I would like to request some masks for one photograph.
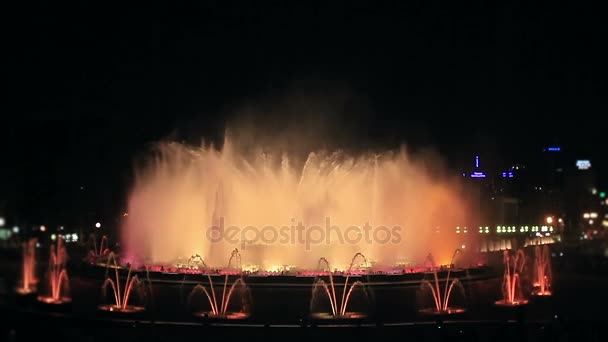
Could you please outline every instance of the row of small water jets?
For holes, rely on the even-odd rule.
[[[310,306],[311,317],[322,319],[350,319],[367,317],[364,310],[358,311],[348,310],[354,292],[361,293],[362,298],[369,303],[372,299],[364,281],[358,280],[351,282],[351,278],[356,276],[362,280],[360,270],[370,267],[366,258],[362,253],[355,253],[346,272],[342,273],[343,284],[336,284],[328,259],[321,257],[317,266],[319,274],[313,282]],[[230,255],[220,292],[216,290],[211,272],[206,272],[207,284],[197,283],[187,297],[187,305],[192,308],[208,307],[208,309],[193,309],[194,315],[211,318],[240,319],[249,317],[251,312],[251,292],[243,277],[240,252],[235,249]],[[145,267],[145,279],[140,279],[139,274],[133,274],[132,266],[127,264],[127,274],[124,284],[121,283],[120,271],[121,267],[116,256],[107,246],[107,239],[104,235],[98,247],[94,238],[93,247],[89,254],[89,260],[103,260],[106,268],[105,277],[102,287],[103,304],[99,306],[99,310],[124,313],[144,312],[148,300],[152,295],[152,284],[149,277],[149,269]],[[464,297],[464,288],[458,278],[450,278],[455,258],[461,250],[457,248],[452,256],[445,280],[440,279],[437,268],[433,268],[431,279],[422,279],[420,291],[422,296],[431,298],[431,305],[420,310],[423,314],[448,315],[465,312],[464,306],[452,305],[451,300],[455,288]],[[71,302],[67,269],[67,253],[62,239],[58,238],[57,242],[51,246],[46,289],[37,296],[37,300],[43,303],[55,305],[67,304]],[[503,297],[495,304],[501,306],[517,306],[527,304],[526,294],[522,286],[522,279],[526,273],[526,257],[524,250],[520,249],[513,253],[507,250],[503,253],[504,272],[502,286]],[[531,295],[542,296],[551,296],[551,274],[550,257],[548,245],[534,247],[533,279]],[[22,278],[15,290],[19,295],[29,295],[37,292],[39,282],[35,274],[36,256],[36,240],[32,239],[23,244],[23,259]],[[188,261],[187,267],[208,268],[201,256],[193,255]],[[139,304],[131,304],[134,293]],[[187,274],[185,273],[181,288],[185,287]],[[113,292],[108,297],[108,288]],[[206,303],[200,303],[201,296]]]

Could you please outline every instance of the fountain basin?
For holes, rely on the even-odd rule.
[[[109,305],[102,305],[98,306],[98,310],[108,312],[114,312],[127,314],[143,312],[145,308],[141,306],[128,305],[124,307],[121,307],[117,305],[113,304]]]
[[[503,307],[517,307],[525,305],[527,305],[529,301],[524,299],[522,300],[517,300],[512,302],[510,301],[504,300],[500,300],[495,302],[495,305]]]
[[[230,320],[237,320],[249,318],[249,314],[245,312],[228,312],[224,314],[219,315],[214,313],[210,311],[200,311],[192,313],[196,316],[207,319]]]
[[[37,299],[40,303],[54,305],[61,305],[71,303],[71,298],[67,297],[64,297],[54,298],[50,296],[38,296]]]
[[[419,312],[426,315],[439,316],[445,316],[461,314],[466,312],[466,309],[462,308],[450,307],[445,310],[438,310],[435,308],[431,308],[419,310]]]
[[[36,288],[34,287],[25,288],[21,287],[16,287],[15,289],[15,293],[19,295],[24,296],[30,295],[36,293]]]
[[[538,290],[540,291],[533,291],[532,295],[535,296],[551,296],[552,294],[552,292],[548,290],[542,291]]]
[[[334,315],[330,313],[313,313],[310,315],[313,319],[332,320],[355,319],[363,319],[367,317],[368,316],[364,313],[360,312],[347,312],[343,315]]]

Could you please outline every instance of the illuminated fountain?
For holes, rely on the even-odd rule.
[[[132,275],[132,265],[128,265],[128,273],[123,287],[121,289],[121,283],[119,273],[119,267],[114,253],[110,252],[106,266],[106,278],[102,286],[102,293],[105,303],[107,296],[107,289],[109,285],[112,290],[114,302],[111,304],[105,304],[98,306],[98,310],[123,313],[134,313],[144,311],[145,307],[142,305],[138,305],[128,304],[134,290],[137,294],[140,301],[143,301],[146,295],[144,283],[139,279],[138,275]],[[109,275],[109,269],[114,267],[115,277],[114,281]],[[150,285],[150,281],[148,277],[147,284]],[[146,267],[146,273],[148,276],[148,271]]]
[[[356,312],[348,311],[348,305],[355,288],[361,288],[366,299],[369,299],[364,283],[358,280],[349,285],[349,282],[355,262],[360,257],[364,263],[364,267],[369,267],[367,260],[364,255],[360,253],[355,253],[347,270],[342,276],[346,275],[342,289],[342,293],[339,301],[337,295],[336,286],[328,260],[322,257],[318,262],[320,271],[326,272],[329,280],[329,285],[322,279],[316,279],[313,285],[310,309],[311,317],[319,319],[351,319],[364,318],[368,315],[362,312]],[[326,298],[329,302],[331,312],[320,312],[318,306],[322,298]],[[321,268],[322,264],[326,267]]]
[[[248,251],[246,265],[255,265],[261,272],[276,269],[276,265],[289,265],[296,269],[311,269],[320,254],[331,260],[347,260],[357,251],[362,252],[377,265],[393,266],[402,260],[421,266],[427,253],[432,252],[438,262],[449,259],[451,252],[463,243],[447,236],[448,228],[467,221],[466,203],[461,195],[459,178],[447,176],[431,154],[413,157],[404,148],[395,151],[352,154],[341,151],[316,151],[299,155],[250,145],[227,138],[220,149],[208,146],[197,148],[177,143],[158,143],[149,161],[136,167],[133,187],[130,191],[127,212],[121,231],[121,259],[135,265],[149,265],[152,269],[172,267],[180,260],[188,260],[189,256],[198,254],[210,268],[224,267],[223,257],[235,248]],[[255,227],[258,234],[266,227],[275,227],[277,239],[267,241],[261,238],[250,240],[244,235],[245,227]],[[331,232],[342,232],[341,236],[332,235],[313,244],[315,227],[329,227],[338,227]],[[215,229],[225,232],[230,226],[240,228],[232,242],[222,234],[216,241],[212,237]],[[342,242],[350,232],[350,227],[359,227],[360,239],[353,243]],[[305,228],[301,231],[308,239],[300,239],[296,227],[300,222]],[[364,227],[367,223],[373,228],[365,232]]]
[[[551,271],[551,262],[549,248],[546,244],[541,247],[540,245],[535,246],[534,275],[535,276],[533,285],[535,289],[533,290],[532,294],[538,296],[550,296],[552,293],[550,289],[552,276]]]
[[[433,272],[434,280],[434,284],[425,279],[421,285],[421,290],[429,289],[432,295],[434,307],[420,310],[420,312],[427,314],[440,315],[463,313],[466,309],[455,307],[450,307],[449,303],[454,287],[456,287],[460,290],[462,295],[464,296],[464,289],[458,278],[455,278],[450,281],[450,274],[453,267],[453,262],[456,255],[462,250],[456,249],[453,254],[448,270],[443,291],[443,296],[440,287],[440,281],[438,275],[437,268],[434,268]]]
[[[236,275],[236,279],[229,285],[230,273],[225,273],[224,278],[220,301],[218,298],[211,274],[207,272],[208,288],[201,284],[197,284],[188,296],[188,304],[191,306],[196,306],[195,300],[198,294],[204,294],[209,306],[209,310],[199,310],[194,312],[194,315],[207,318],[232,319],[243,319],[250,316],[250,296],[249,289],[247,285],[240,274]],[[236,248],[231,254],[228,264],[228,269],[240,269],[240,264],[241,256]],[[234,300],[235,295],[238,300]]]
[[[521,286],[521,275],[524,269],[526,261],[524,251],[519,248],[513,257],[506,249],[503,254],[504,272],[502,287],[503,298],[494,304],[501,306],[518,306],[527,304],[529,301],[523,298],[523,292]]]
[[[27,295],[31,294],[35,292],[38,281],[35,274],[36,262],[36,249],[37,239],[32,238],[22,244],[22,277],[15,289],[16,293],[22,295]]]
[[[110,250],[108,246],[108,239],[106,235],[102,235],[98,246],[97,241],[95,234],[91,234],[89,238],[89,243],[92,247],[89,251],[88,257],[94,262],[98,261],[104,257],[106,257],[110,254]]]
[[[48,304],[53,304],[57,305],[71,302],[69,291],[69,280],[66,267],[67,259],[67,253],[63,244],[63,238],[59,236],[56,243],[50,247],[49,267],[48,278],[49,291],[47,295],[38,296],[38,301]]]

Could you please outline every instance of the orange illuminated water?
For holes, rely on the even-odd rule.
[[[358,280],[349,285],[349,280],[355,267],[361,267],[368,268],[369,264],[365,256],[360,253],[356,253],[352,258],[349,266],[345,273],[346,277],[342,286],[342,295],[337,295],[336,286],[330,265],[327,259],[323,257],[319,259],[318,265],[323,267],[319,269],[328,277],[329,284],[320,276],[314,281],[311,299],[310,311],[313,318],[344,318],[349,319],[362,318],[367,315],[363,312],[357,312],[347,311],[349,303],[354,289],[361,289],[366,300],[369,299],[364,283]],[[318,310],[319,302],[324,298],[329,302],[330,306],[331,312],[325,312]],[[355,262],[360,258],[363,263],[358,265]]]
[[[423,280],[421,286],[423,290],[430,290],[433,300],[434,308],[427,308],[420,310],[422,313],[433,314],[450,314],[461,313],[465,311],[464,309],[452,306],[450,306],[450,298],[455,287],[459,289],[464,294],[464,290],[458,278],[450,279],[450,276],[455,256],[462,250],[456,248],[450,262],[450,267],[448,270],[443,288],[443,292],[440,286],[440,281],[438,275],[437,268],[433,269],[434,284],[427,280]]]
[[[503,306],[517,306],[527,304],[528,300],[524,299],[521,284],[521,278],[525,265],[525,255],[523,250],[519,249],[514,255],[511,255],[509,250],[505,250],[503,254],[504,271],[502,288],[503,298],[495,303],[498,305]]]
[[[451,251],[462,244],[451,235],[456,226],[466,222],[466,210],[457,178],[446,177],[436,162],[411,156],[405,149],[380,153],[349,154],[341,152],[311,152],[304,159],[284,154],[279,151],[241,152],[227,140],[221,150],[206,147],[194,148],[176,143],[161,143],[149,162],[136,170],[135,182],[129,196],[128,211],[122,230],[122,258],[128,262],[161,265],[175,265],[177,259],[186,262],[191,255],[200,255],[209,267],[224,265],[224,258],[235,248],[241,249],[243,266],[265,270],[285,269],[291,267],[313,269],[320,255],[335,260],[347,260],[356,252],[363,252],[373,265],[394,265],[399,262],[421,265],[429,251],[439,260],[449,260]],[[209,233],[221,230],[225,234],[218,240]],[[225,238],[229,228],[234,228],[230,239]],[[348,265],[336,265],[336,269],[345,269]]]
[[[48,279],[48,293],[42,295],[38,297],[38,301],[49,304],[60,304],[69,303],[71,299],[69,292],[69,280],[66,267],[67,259],[67,253],[63,243],[63,238],[58,235],[57,241],[50,249]]]
[[[106,266],[106,278],[102,286],[104,297],[106,297],[107,288],[111,287],[114,302],[111,304],[103,304],[97,307],[102,311],[106,311],[126,313],[130,313],[139,312],[145,310],[144,306],[133,305],[129,303],[133,293],[138,291],[140,301],[142,301],[144,296],[144,285],[137,275],[132,275],[132,265],[128,265],[128,271],[124,286],[121,286],[121,280],[119,274],[119,267],[114,253],[110,252],[108,256],[108,260]],[[115,276],[114,280],[109,274],[109,269],[113,267]],[[150,283],[148,278],[148,280],[148,286]]]
[[[188,305],[195,306],[194,300],[199,293],[204,294],[209,306],[209,310],[196,310],[194,315],[202,317],[229,319],[243,319],[249,317],[249,289],[241,275],[241,267],[240,263],[241,257],[238,249],[233,250],[229,259],[227,269],[231,269],[237,271],[237,278],[230,284],[229,282],[230,272],[224,275],[224,279],[223,286],[220,291],[216,291],[214,283],[211,274],[207,272],[207,278],[208,282],[207,286],[198,283],[193,289],[188,297]],[[200,266],[205,266],[203,262]]]
[[[552,273],[551,270],[551,262],[549,249],[549,245],[540,246],[536,245],[535,248],[535,257],[534,264],[535,278],[533,286],[535,287],[533,294],[540,296],[549,296],[553,293],[550,290]]]
[[[36,291],[36,285],[38,281],[35,274],[36,260],[36,249],[37,239],[33,238],[22,244],[22,277],[15,289],[16,293],[23,295],[27,295],[32,293]]]

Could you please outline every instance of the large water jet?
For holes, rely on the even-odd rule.
[[[179,260],[187,260],[190,255],[200,255],[210,268],[223,264],[222,257],[235,248],[248,251],[246,263],[250,269],[273,270],[282,265],[288,268],[311,269],[321,254],[333,260],[345,260],[357,250],[368,256],[372,265],[421,264],[429,250],[444,264],[449,260],[449,253],[462,244],[450,235],[454,227],[466,221],[466,211],[456,178],[441,177],[435,166],[425,161],[413,158],[404,149],[382,153],[349,154],[340,151],[332,152],[316,151],[303,158],[265,151],[241,152],[227,139],[220,151],[210,147],[193,148],[177,143],[160,143],[152,161],[137,169],[134,186],[129,196],[128,213],[123,226],[121,259],[131,263],[174,267]]]

